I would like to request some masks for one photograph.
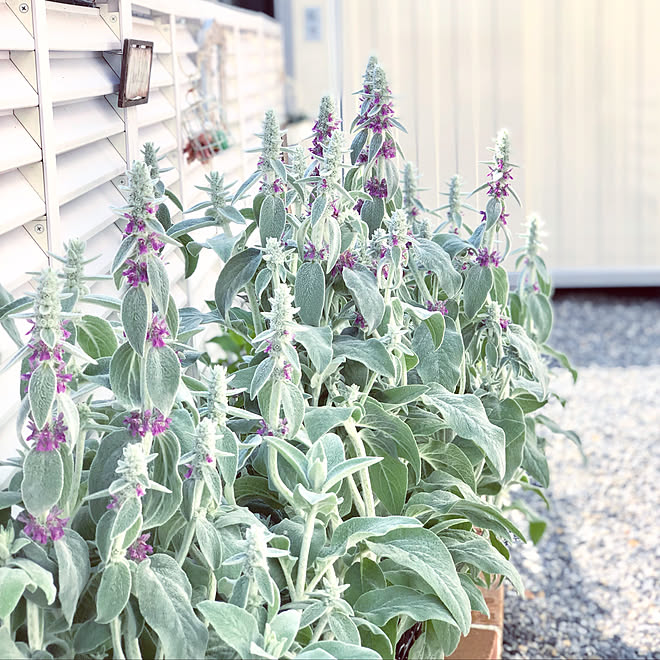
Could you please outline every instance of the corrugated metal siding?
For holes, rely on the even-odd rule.
[[[660,86],[658,82],[660,3],[656,0],[553,0],[324,0],[297,0],[291,3],[294,72],[298,108],[314,115],[321,92],[334,91],[342,95],[344,115],[350,125],[358,101],[350,94],[359,88],[368,55],[376,53],[389,74],[397,111],[410,134],[401,138],[406,156],[418,163],[429,206],[440,204],[447,178],[459,170],[469,190],[484,179],[486,169],[476,161],[488,159],[492,136],[502,126],[511,131],[515,160],[523,166],[514,173],[525,209],[512,211],[513,235],[520,233],[520,218],[537,210],[548,223],[548,259],[560,284],[617,285],[660,284],[660,264],[656,247],[660,239],[660,158]],[[321,8],[321,41],[306,41],[303,13],[310,7]]]
[[[100,2],[98,10],[37,0],[27,0],[29,12],[21,13],[15,0],[0,0],[0,200],[0,283],[16,296],[30,286],[28,271],[39,271],[48,264],[47,251],[62,253],[62,242],[78,236],[88,242],[88,255],[102,255],[89,266],[91,274],[106,273],[122,234],[110,209],[124,204],[119,187],[128,157],[137,158],[144,142],[153,141],[165,157],[162,166],[174,168],[162,176],[188,209],[205,194],[194,187],[204,184],[204,174],[215,169],[225,173],[227,181],[243,178],[251,164],[242,153],[253,138],[246,131],[257,132],[264,110],[270,106],[283,113],[283,80],[280,26],[267,17],[200,0],[152,0],[133,5],[127,0],[119,0],[119,12],[113,14]],[[182,152],[185,138],[180,119],[187,106],[186,94],[199,78],[197,33],[207,20],[217,20],[227,38],[232,56],[223,61],[222,82],[227,91],[227,107],[233,146],[208,164],[186,164]],[[127,111],[117,107],[121,52],[121,36],[154,41],[154,55],[149,103]],[[167,268],[172,280],[172,292],[178,304],[200,304],[211,295],[219,263],[210,254],[204,256],[195,277],[188,281],[183,279],[184,265],[179,250],[169,249],[166,254]],[[3,404],[0,408],[0,456],[8,455],[16,444],[13,420],[18,400],[19,365],[0,377]],[[14,346],[4,331],[0,331],[0,365],[14,352]],[[252,80],[238,84],[239,54]],[[92,290],[96,293],[112,293],[113,285],[98,281]],[[51,145],[44,163],[41,144]],[[265,66],[264,75],[256,76],[260,64]]]

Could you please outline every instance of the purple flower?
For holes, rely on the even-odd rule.
[[[146,542],[150,537],[150,533],[147,533],[140,536],[128,547],[127,552],[128,557],[138,563],[146,559],[147,555],[153,553],[153,547]]]
[[[506,331],[510,323],[510,320],[504,318],[500,318],[499,323],[502,330]]]
[[[29,423],[29,428],[31,432],[26,441],[36,441],[35,451],[50,451],[57,450],[60,444],[66,442],[66,437],[65,433],[68,427],[63,424],[63,414],[61,413],[55,418],[53,418],[52,423],[47,422],[40,431],[31,419]]]
[[[396,157],[396,147],[393,140],[387,139],[383,143],[383,145],[380,152],[383,157],[387,159],[391,159]]]
[[[286,380],[290,381],[292,378],[292,366],[289,362],[285,362],[282,368],[282,373],[285,379]]]
[[[271,436],[274,434],[273,433],[268,426],[264,419],[260,419],[262,420],[259,420],[259,427],[257,430],[257,434],[261,436]]]
[[[269,427],[264,419],[259,420],[259,427],[257,430],[257,434],[261,436],[274,436],[274,432]],[[278,431],[281,435],[285,435],[288,431],[288,420],[285,418],[280,418],[279,422]]]
[[[378,93],[371,98],[364,96],[359,97],[362,105],[369,99],[369,101],[356,124],[358,126],[366,126],[376,133],[381,133],[391,127],[392,123],[389,117],[395,113],[391,101],[384,102]],[[364,89],[366,94],[370,94],[371,92],[366,85]]]
[[[145,205],[145,209],[147,213],[154,214],[156,214],[159,208],[159,204],[149,204],[149,203]]]
[[[58,394],[66,391],[66,384],[72,380],[72,374],[66,373],[66,364],[63,357],[63,345],[58,343],[51,349],[41,340],[37,341],[33,340],[27,344],[32,349],[32,353],[28,355],[28,363],[30,368],[28,372],[21,374],[21,380],[25,381],[29,381],[33,373],[42,362],[50,362],[56,374],[56,386]],[[64,321],[60,328],[62,338],[66,340],[71,334],[64,326]],[[33,326],[27,334],[33,333],[35,329],[34,322]]]
[[[188,469],[185,474],[183,478],[188,479],[193,475],[194,470],[194,466],[191,464],[185,464]]]
[[[312,142],[312,146],[309,150],[314,156],[323,156],[324,150],[323,144],[339,126],[339,121],[333,118],[332,113],[328,113],[327,116],[323,122],[317,120],[312,128],[314,136]],[[318,166],[313,173],[318,176]]]
[[[70,518],[61,518],[62,511],[58,507],[53,507],[48,514],[45,521],[41,521],[26,511],[23,512],[18,516],[18,520],[25,523],[23,530],[25,534],[40,544],[46,544],[49,540],[56,541],[64,536],[64,527],[68,522]]]
[[[430,301],[426,301],[426,307],[428,311],[433,312],[440,312],[444,317],[448,312],[446,306],[445,301],[438,301],[434,302],[429,300]]]
[[[136,486],[135,490],[136,492],[136,496],[139,498],[143,497],[146,493],[146,492],[142,485],[138,483]]]
[[[506,218],[509,217],[510,214],[504,213],[504,209],[503,209],[500,215],[499,220],[500,221],[502,225],[507,225],[507,223]]]
[[[363,329],[365,329],[367,326],[366,322],[363,316],[359,313],[357,313],[353,323],[356,327]]]
[[[281,179],[278,178],[273,181],[272,188],[274,193],[280,193],[284,191],[284,190]]]
[[[539,292],[540,290],[538,283],[535,282],[533,285],[533,289],[535,292]]]
[[[125,213],[124,216],[129,220],[124,230],[124,236],[127,236],[137,232],[144,232],[146,228],[144,221],[138,218],[134,218],[131,214]]]
[[[152,319],[152,323],[147,333],[147,341],[151,341],[152,346],[155,348],[161,348],[165,346],[164,337],[169,337],[170,335],[165,319],[161,319],[155,314]]]
[[[341,253],[336,263],[333,267],[331,271],[331,276],[335,277],[340,274],[343,270],[345,268],[353,269],[357,262],[355,256],[348,250],[344,251],[346,252]]]
[[[164,247],[164,243],[159,240],[156,234],[152,232],[146,237],[138,237],[138,251],[140,255],[144,255],[148,253],[150,248],[156,253]]]
[[[153,418],[151,421],[151,432],[154,437],[159,435],[165,431],[168,430],[171,422],[171,418],[165,418],[159,410],[153,409]]]
[[[138,411],[132,411],[123,421],[127,426],[133,438],[139,436],[143,438],[150,431],[154,437],[160,434],[168,429],[171,422],[171,418],[165,418],[160,411],[154,408],[153,410],[147,410],[142,413]]]
[[[476,263],[481,267],[487,267],[491,264],[496,267],[500,265],[501,259],[501,255],[496,251],[489,253],[488,248],[480,248],[477,253],[476,259]]]
[[[358,214],[360,213],[363,206],[365,200],[361,199],[359,199],[353,208]]]
[[[122,276],[126,277],[130,286],[135,287],[139,286],[140,283],[147,283],[149,282],[146,262],[135,262],[134,260],[129,259],[125,262],[129,266],[122,272]]]
[[[326,258],[328,250],[327,245],[317,250],[316,246],[312,242],[308,240],[304,246],[303,255],[303,260],[307,261],[311,261],[318,258],[320,261]]]
[[[366,192],[374,198],[380,198],[384,199],[387,198],[388,191],[387,190],[387,183],[385,178],[379,181],[377,177],[374,176],[366,182],[364,187]]]
[[[481,218],[481,222],[486,222],[487,220],[487,215],[486,211],[480,211]]]
[[[116,495],[112,495],[110,502],[107,504],[106,509],[111,510],[116,508],[119,502],[119,501]]]

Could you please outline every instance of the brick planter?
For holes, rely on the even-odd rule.
[[[502,586],[495,589],[481,589],[490,613],[490,619],[479,612],[472,611],[472,624],[469,634],[462,638],[453,654],[447,656],[447,660],[500,660],[502,650],[504,591]]]

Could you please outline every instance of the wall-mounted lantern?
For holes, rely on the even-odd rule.
[[[153,42],[125,38],[124,42],[118,102],[118,107],[123,108],[148,103],[151,70],[153,53]]]

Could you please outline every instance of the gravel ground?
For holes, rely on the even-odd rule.
[[[660,497],[660,300],[631,300],[594,296],[569,296],[557,302],[553,345],[569,354],[581,368],[577,385],[563,375],[557,379],[556,388],[569,401],[565,408],[553,404],[552,416],[565,428],[575,429],[581,435],[588,464],[584,465],[576,448],[562,437],[551,437],[548,452],[552,481],[549,491],[551,510],[546,512],[540,500],[525,499],[548,520],[548,529],[538,546],[514,546],[511,557],[523,576],[527,590],[525,601],[509,588],[505,596],[504,658],[660,658],[660,605],[658,583],[660,572],[660,528],[657,514]]]

